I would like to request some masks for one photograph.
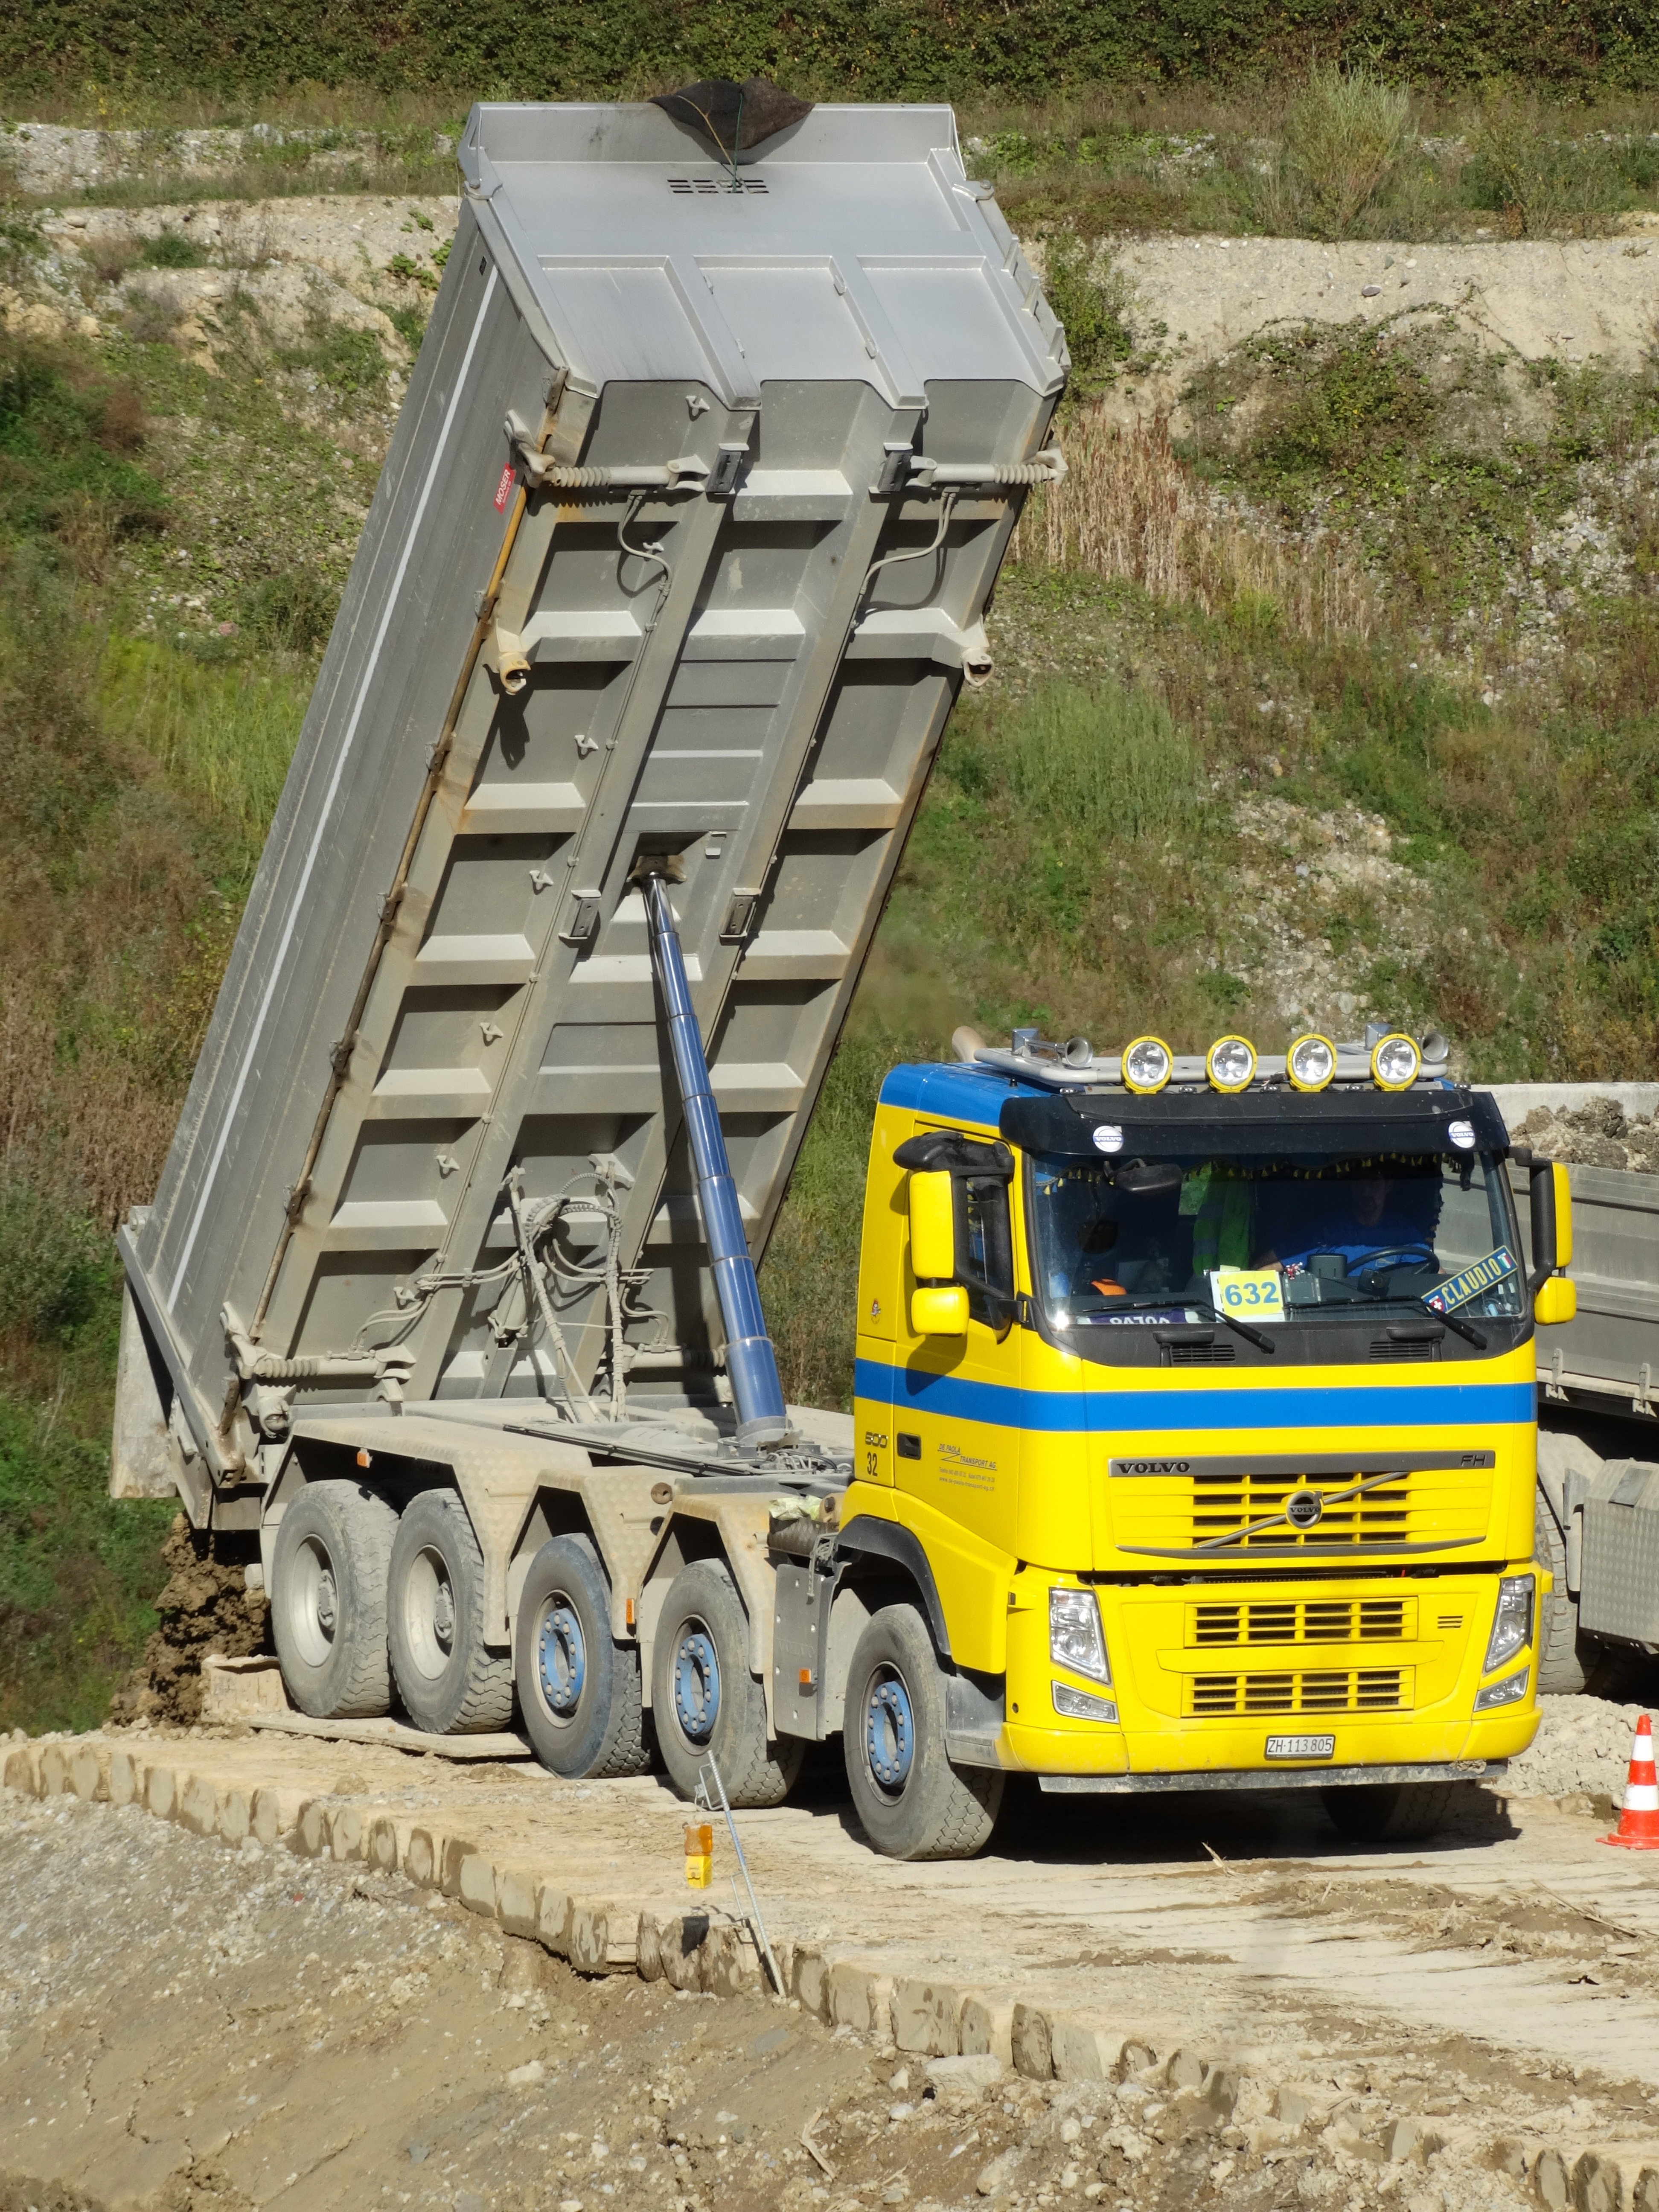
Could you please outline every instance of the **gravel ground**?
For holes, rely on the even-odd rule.
[[[788,2212],[1102,2204],[1112,2212],[1273,2212],[1328,2205],[1342,2212],[1520,2212],[1539,2190],[1561,2212],[1568,2166],[1539,2182],[1535,2127],[1571,2124],[1602,2154],[1649,2119],[1645,2100],[1589,2094],[1570,2066],[1517,2078],[1489,2052],[1304,2046],[1296,2087],[1127,2045],[1115,2081],[1039,2084],[981,2060],[909,2060],[777,2000],[695,1997],[626,1976],[589,1979],[395,1877],[245,1844],[235,1851],[131,1809],[0,1793],[0,1889],[9,1908],[0,1966],[0,2212],[234,2212],[381,2203],[466,2212]],[[1625,2155],[1621,2206],[1659,2209],[1659,2170]]]

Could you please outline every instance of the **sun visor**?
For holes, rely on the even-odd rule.
[[[1369,1090],[1301,1094],[1286,1090],[1224,1097],[1210,1091],[1164,1092],[1146,1098],[1117,1090],[1008,1099],[1000,1109],[1000,1134],[1024,1150],[1063,1155],[1122,1157],[1197,1156],[1295,1158],[1311,1154],[1361,1158],[1383,1153],[1468,1155],[1471,1150],[1505,1152],[1510,1139],[1496,1103],[1488,1094],[1455,1087],[1393,1094]],[[1451,1132],[1458,1122],[1473,1127],[1475,1145],[1457,1142]]]

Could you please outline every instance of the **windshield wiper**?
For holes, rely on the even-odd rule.
[[[1163,1295],[1113,1299],[1106,1313],[1099,1316],[1082,1316],[1085,1325],[1097,1318],[1109,1320],[1112,1313],[1190,1307],[1200,1309],[1266,1352],[1277,1352],[1276,1343],[1261,1331],[1227,1313],[1221,1311],[1203,1293],[1167,1292]]]
[[[1186,1302],[1203,1307],[1218,1321],[1232,1329],[1262,1351],[1275,1353],[1278,1346],[1272,1337],[1237,1317],[1218,1308],[1211,1301],[1201,1296],[1195,1296]]]
[[[1472,1324],[1449,1311],[1443,1311],[1430,1305],[1425,1297],[1414,1294],[1365,1291],[1361,1279],[1362,1296],[1374,1304],[1392,1303],[1414,1305],[1431,1319],[1449,1328],[1479,1350],[1489,1349],[1488,1337]]]

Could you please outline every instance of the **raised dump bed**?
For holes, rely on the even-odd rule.
[[[750,1248],[763,1249],[953,699],[988,665],[982,614],[1025,487],[1058,469],[1043,444],[1066,364],[1062,335],[987,189],[967,180],[947,107],[821,106],[733,159],[657,105],[477,107],[460,146],[467,189],[447,269],[160,1190],[120,1236],[131,1287],[116,1450],[118,1491],[180,1490],[194,1519],[252,1526],[293,1424],[309,1409],[548,1396],[590,1415],[717,1401],[723,1340],[653,966],[641,865],[666,879]]]

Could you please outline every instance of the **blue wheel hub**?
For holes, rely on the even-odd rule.
[[[912,1769],[915,1753],[915,1722],[908,1687],[897,1673],[884,1668],[871,1684],[866,1713],[866,1743],[870,1771],[879,1787],[895,1796],[902,1791]]]
[[[574,1714],[582,1695],[586,1674],[585,1642],[579,1620],[568,1600],[559,1595],[550,1603],[544,1615],[538,1644],[538,1662],[541,1691],[550,1711],[558,1718],[568,1719]]]
[[[714,1641],[702,1623],[688,1622],[676,1650],[673,1668],[673,1691],[676,1715],[683,1735],[692,1744],[705,1745],[710,1741],[719,1719],[720,1693],[719,1663]]]

